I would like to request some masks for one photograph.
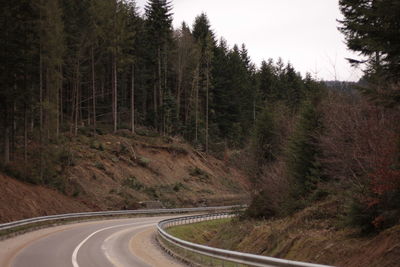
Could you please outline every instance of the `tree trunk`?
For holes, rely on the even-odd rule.
[[[163,100],[162,83],[162,71],[161,54],[161,49],[162,48],[158,47],[158,89],[159,103],[160,111],[159,117],[163,118]],[[161,131],[162,131],[162,129],[158,129]],[[162,128],[162,127],[163,126],[159,127]]]
[[[56,115],[55,117],[56,121],[56,138],[58,139],[60,131],[60,90],[61,84],[60,86],[61,79],[59,78],[57,78],[57,91],[55,92],[56,104],[56,109],[55,107]],[[59,72],[58,74],[61,74],[60,69],[61,68],[60,65],[58,66]]]
[[[28,155],[27,157],[28,138],[28,134],[27,136],[28,130],[28,118],[27,105],[25,102],[24,107],[24,166],[26,167]],[[26,174],[26,171],[25,172]]]
[[[178,122],[180,118],[181,101],[181,97],[182,83],[182,71],[180,68],[178,71],[177,91],[176,98],[177,103],[177,107],[176,118]]]
[[[164,52],[164,86],[163,103],[164,101],[164,94],[169,92],[167,88],[167,81],[168,63],[168,58],[167,49],[167,45],[165,45]],[[165,111],[165,108],[163,108],[163,132],[165,136],[169,132],[166,125],[167,115]],[[169,114],[168,115],[169,117]]]
[[[60,65],[60,76],[59,97],[59,104],[60,102],[59,111],[59,128],[62,124],[63,125],[63,91],[63,69],[61,63]]]
[[[50,82],[49,75],[49,71],[47,66],[46,65],[45,72],[45,85],[46,83],[45,90],[45,95],[46,99],[45,106],[44,111],[45,109],[44,116],[44,128],[46,132],[47,139],[45,140],[49,140],[50,138],[50,129],[52,125],[51,125],[50,121],[50,117],[52,116],[51,112],[50,103],[51,103],[50,98],[50,89],[49,80]]]
[[[157,100],[158,102],[157,97],[157,88],[156,83],[155,81],[153,87],[153,91],[154,97],[153,95],[154,101],[154,126],[156,130],[158,127],[158,122],[157,124],[158,118],[158,109]],[[154,72],[154,82],[156,79],[156,75]]]
[[[5,164],[8,164],[10,161],[10,147],[9,132],[9,128],[8,124],[5,128],[4,137],[4,160]]]
[[[80,112],[80,74],[79,76],[80,68],[80,60],[78,59],[76,72],[75,83],[75,89],[76,93],[75,98],[75,112],[74,131],[74,135],[77,136],[78,132],[78,123]]]
[[[117,43],[117,10],[118,0],[115,0],[114,13],[114,17],[113,26],[114,30],[113,49],[113,68],[112,72],[113,80],[113,100],[113,132],[115,133],[117,132],[118,124],[118,87],[117,66],[117,54],[118,50]]]
[[[40,94],[39,92],[40,98],[40,123],[39,140],[40,146],[39,144],[40,164],[40,178],[41,182],[43,180],[44,172],[43,167],[44,169],[43,149],[43,62],[42,55],[41,46],[40,44],[39,65],[39,88]]]
[[[206,152],[208,155],[208,150],[209,132],[209,63],[207,59],[206,79],[206,133],[205,140]]]
[[[134,64],[132,64],[131,85],[131,131],[134,135],[135,131],[135,83],[135,77],[134,73],[135,67],[134,69]]]
[[[12,120],[11,135],[10,146],[11,144],[10,151],[10,160],[13,161],[14,161],[15,152],[16,148],[16,133],[17,129],[16,110],[16,103],[15,99],[13,99],[12,110]],[[15,91],[16,89],[16,84],[15,86]]]
[[[96,94],[95,79],[95,75],[94,56],[93,46],[91,50],[92,76],[92,104],[93,122],[93,136],[96,136]]]
[[[118,100],[117,91],[118,93],[117,86],[117,76],[116,51],[115,54],[113,56],[113,98],[112,96],[113,102],[113,120],[114,128],[113,130],[115,134],[117,131],[118,118],[117,117],[118,109],[117,102],[118,104]]]
[[[254,96],[253,103],[253,124],[255,127],[256,123],[256,99]]]
[[[35,114],[33,105],[31,104],[30,107],[30,132],[33,132],[35,125],[35,118],[34,114]],[[34,96],[33,98],[32,94],[30,99],[31,101],[30,103],[35,103],[33,102]],[[31,89],[32,93],[34,91],[33,89],[33,85],[31,85]]]
[[[9,132],[8,113],[7,107],[7,103],[8,102],[4,101],[5,105],[4,122],[4,164],[8,164],[10,161],[10,147]]]
[[[198,114],[199,96],[199,68],[197,68],[196,78],[195,91],[195,140],[197,143],[198,139]]]

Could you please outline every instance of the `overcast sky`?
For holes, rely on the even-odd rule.
[[[172,0],[174,19],[173,25],[176,29],[184,21],[192,25],[196,16],[203,12],[208,15],[212,28],[218,38],[224,37],[230,45],[245,43],[253,61],[258,67],[263,59],[271,58],[276,59],[282,57],[285,62],[291,62],[297,70],[304,75],[307,71],[319,79],[332,80],[336,79],[341,80],[357,81],[361,75],[361,71],[353,68],[346,62],[345,57],[358,57],[351,52],[347,50],[342,34],[337,30],[338,25],[337,21],[341,16],[338,6],[338,0]],[[146,0],[137,0],[137,4],[142,13]]]

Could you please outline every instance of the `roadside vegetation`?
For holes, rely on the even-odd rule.
[[[146,206],[146,201],[164,207],[218,205],[251,202],[240,219],[226,222],[230,227],[221,228],[209,221],[210,232],[191,237],[223,247],[294,259],[348,265],[364,263],[362,247],[376,256],[376,261],[392,263],[392,254],[400,255],[398,245],[400,210],[400,86],[399,0],[339,0],[339,7],[344,16],[338,29],[344,34],[349,49],[359,53],[364,59],[349,59],[351,64],[363,66],[366,75],[357,83],[316,81],[310,74],[302,75],[289,63],[280,58],[265,60],[257,67],[251,60],[245,44],[231,46],[222,38],[218,41],[206,13],[199,14],[191,26],[184,22],[179,28],[172,28],[172,7],[170,1],[148,0],[143,17],[138,13],[135,1],[95,0],[44,0],[38,1],[16,0],[5,3],[0,11],[0,26],[5,39],[0,44],[0,70],[1,156],[1,201],[11,207],[0,210],[0,219],[6,221],[32,215],[68,210],[133,209]],[[59,200],[56,208],[46,196],[50,194]],[[28,214],[21,212],[21,202],[29,207]],[[19,196],[19,192],[27,192],[27,198]],[[349,257],[352,251],[360,257]],[[336,250],[340,258],[331,256]],[[67,209],[62,202],[71,204]]]
[[[280,95],[279,76],[270,75],[260,79],[261,83],[268,80],[268,94],[264,100],[265,106],[256,121],[250,143],[246,148],[230,155],[230,160],[241,165],[251,179],[255,193],[248,209],[238,218],[219,226],[213,225],[214,235],[209,237],[194,225],[192,229],[195,234],[181,236],[193,242],[200,235],[200,242],[212,246],[283,258],[341,266],[398,266],[400,251],[398,245],[400,238],[400,97],[399,41],[397,37],[400,33],[398,28],[400,7],[396,1],[353,1],[341,0],[339,5],[344,17],[338,29],[345,35],[348,47],[364,56],[365,60],[349,59],[352,64],[364,65],[365,75],[357,84],[327,83],[327,89],[311,83],[308,88],[292,92],[287,95]],[[272,73],[279,72],[279,65],[272,65]]]

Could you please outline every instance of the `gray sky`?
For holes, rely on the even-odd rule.
[[[184,21],[192,26],[195,17],[204,11],[208,16],[212,27],[218,39],[222,36],[226,39],[229,45],[245,43],[253,62],[258,66],[263,59],[273,58],[275,60],[282,56],[284,62],[291,62],[295,68],[303,74],[310,72],[315,78],[327,80],[342,80],[357,81],[361,76],[361,71],[351,67],[344,58],[349,57],[358,58],[355,54],[347,50],[342,34],[337,30],[338,24],[335,20],[341,18],[337,0],[201,0],[172,0],[174,19],[173,25],[176,29]],[[147,0],[137,0],[137,4],[142,12]]]

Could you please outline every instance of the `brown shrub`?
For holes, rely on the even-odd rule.
[[[320,161],[324,164],[326,175],[339,181],[342,188],[350,190],[352,200],[360,206],[354,215],[361,224],[370,223],[377,227],[385,226],[385,222],[393,220],[393,215],[386,219],[384,214],[393,209],[398,211],[399,207],[393,207],[393,202],[399,201],[398,196],[400,189],[400,174],[398,162],[399,149],[398,145],[400,129],[400,113],[398,109],[384,107],[375,105],[356,95],[331,93],[324,103],[324,110],[325,132],[321,139],[321,146],[324,154]]]

